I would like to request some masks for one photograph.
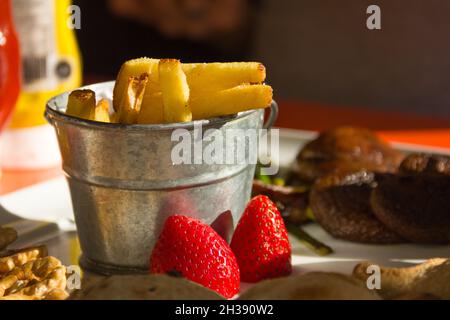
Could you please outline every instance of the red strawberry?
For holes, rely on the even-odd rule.
[[[175,271],[181,273],[183,277],[216,291],[225,297],[230,298],[239,293],[240,281],[240,277],[239,268],[235,257],[229,246],[210,226],[203,223],[196,219],[180,215],[173,215],[166,220],[163,230],[153,250],[150,260],[150,273],[165,273]]]
[[[286,228],[282,218],[275,204],[266,196],[256,196],[249,202],[243,215],[237,226],[231,242],[231,247],[237,259],[241,274],[242,281],[249,282],[257,282],[264,279],[289,275],[292,271],[291,260],[291,249]]]

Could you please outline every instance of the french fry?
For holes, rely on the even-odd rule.
[[[163,104],[162,95],[159,91],[159,93],[145,94],[143,100],[139,114],[137,120],[137,124],[159,124],[164,123],[164,109]]]
[[[125,124],[133,124],[137,122],[138,115],[139,115],[146,86],[148,82],[148,74],[143,73],[140,77],[130,77],[128,80],[128,86],[126,87],[126,91],[124,95],[118,111],[118,122]]]
[[[125,100],[123,96],[127,90],[128,84],[128,79],[131,77],[139,77],[140,75],[145,73],[148,74],[148,79],[147,86],[145,91],[149,93],[150,92],[160,92],[158,72],[159,59],[141,58],[137,59],[129,60],[123,64],[119,72],[117,77],[116,82],[113,93],[113,107],[116,112],[120,109],[120,103]]]
[[[69,96],[67,105],[66,114],[72,116],[84,119],[91,119],[95,110],[96,99],[95,94],[92,90],[76,90],[71,92]]]
[[[266,71],[263,64],[256,62],[234,62],[232,63],[209,63],[187,64],[182,64],[191,92],[191,96],[197,95],[197,93],[207,91],[219,91],[232,88],[245,83],[263,83],[266,77]]]
[[[119,123],[119,116],[118,112],[116,112],[114,111],[110,116],[110,122],[113,123]]]
[[[232,114],[250,109],[267,107],[270,103],[272,98],[272,89],[268,86],[262,85],[266,77],[265,67],[261,63],[255,62],[209,63],[199,63],[181,64],[179,60],[169,59],[158,60],[160,59],[140,58],[125,62],[119,72],[113,94],[113,106],[116,113],[110,116],[110,122],[149,124],[190,121],[192,119],[202,119],[217,116]],[[130,94],[130,77],[136,78],[145,73],[149,75],[144,91],[143,98],[134,100],[141,103],[132,105],[133,97],[137,92]]]
[[[266,70],[264,65],[258,62],[234,62],[230,63],[199,63],[181,64],[184,71],[190,88],[193,93],[205,91],[218,91],[228,89],[246,83],[263,83],[266,77]],[[114,110],[118,111],[118,105],[122,99],[121,94],[127,86],[127,81],[130,76],[136,77],[143,73],[149,74],[149,80],[146,91],[155,93],[160,91],[158,69],[159,59],[142,58],[126,61],[122,66],[117,77],[116,84],[114,90]]]
[[[110,123],[111,121],[109,113],[109,104],[108,100],[105,99],[101,99],[97,104],[90,120],[101,122],[103,122]]]
[[[205,119],[224,115],[228,115],[252,109],[266,108],[266,107],[270,106],[272,99],[272,88],[267,85],[250,85],[242,85],[229,89],[217,92],[212,92],[192,98],[189,103],[191,108],[194,120]]]
[[[162,94],[162,98],[164,109],[164,122],[170,123],[191,121],[192,117],[191,111],[188,105],[189,97],[189,87],[186,78],[186,76],[183,71],[179,60],[171,59],[164,60],[161,60],[159,64],[159,80]]]

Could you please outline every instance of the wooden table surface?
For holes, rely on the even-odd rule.
[[[280,114],[276,123],[276,127],[319,131],[341,125],[349,125],[365,127],[375,130],[387,140],[392,141],[417,144],[450,149],[450,118],[443,118],[382,111],[359,108],[328,106],[315,103],[285,101],[280,103]],[[0,195],[40,182],[63,175],[60,167],[43,170],[27,171],[4,171],[0,183]]]

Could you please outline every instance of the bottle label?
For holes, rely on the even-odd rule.
[[[22,64],[22,89],[27,92],[51,91],[57,88],[59,81],[58,75],[60,72],[56,40],[55,17],[55,7],[54,0],[13,0],[13,13],[20,43]]]

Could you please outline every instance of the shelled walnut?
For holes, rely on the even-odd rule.
[[[58,259],[51,256],[47,256],[47,249],[42,246],[11,252],[6,256],[0,258],[0,300],[41,300],[45,299],[54,300],[64,300],[69,295],[65,292],[66,284],[66,269]]]

